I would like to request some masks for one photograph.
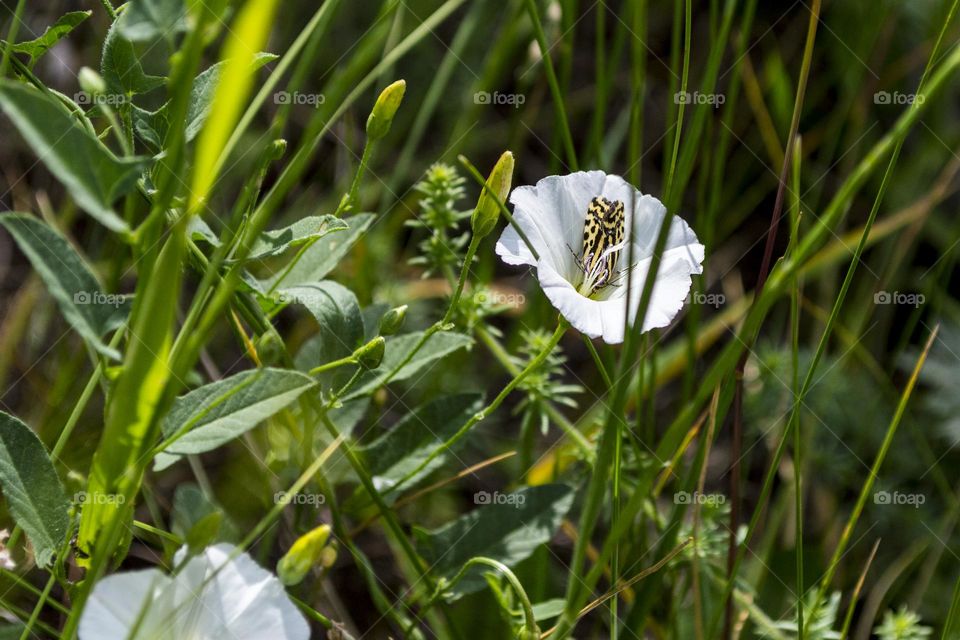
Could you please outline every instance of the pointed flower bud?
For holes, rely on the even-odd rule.
[[[379,325],[379,331],[380,335],[387,336],[395,334],[402,326],[404,322],[407,310],[407,305],[402,305],[391,309],[386,312],[381,319]]]
[[[500,216],[500,209],[497,199],[502,202],[506,200],[512,184],[512,175],[514,167],[514,159],[511,151],[505,151],[500,157],[487,179],[487,188],[483,189],[471,219],[472,230],[476,239],[486,236],[495,228]]]
[[[283,157],[286,151],[287,145],[287,141],[281,137],[272,141],[269,153],[272,160],[277,160]]]
[[[368,139],[377,140],[386,136],[389,131],[395,115],[402,101],[406,85],[404,80],[398,80],[385,88],[379,96],[367,120],[366,129]]]
[[[330,526],[325,524],[314,529],[297,539],[286,554],[282,557],[277,566],[277,575],[283,584],[289,586],[295,585],[302,581],[311,568],[321,560],[323,552],[330,535]]]
[[[85,66],[80,69],[77,77],[80,86],[83,91],[92,96],[97,96],[107,93],[107,84],[101,75],[97,71]]]
[[[382,361],[385,351],[385,340],[382,336],[378,336],[361,347],[354,352],[353,356],[361,366],[367,369],[374,369],[378,367]]]

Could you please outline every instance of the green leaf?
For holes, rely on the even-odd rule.
[[[386,352],[381,366],[377,369],[364,374],[344,399],[349,399],[374,392],[381,386],[392,371],[411,353],[422,336],[424,332],[415,332],[388,338],[386,342]],[[452,332],[441,332],[432,336],[420,350],[394,375],[390,377],[389,382],[401,381],[409,378],[428,365],[455,351],[473,345],[473,340],[469,336]]]
[[[345,222],[331,215],[303,217],[285,228],[264,232],[258,237],[251,248],[249,260],[261,259],[281,254],[290,248],[298,246],[311,241],[316,241],[330,233],[347,229]]]
[[[36,155],[63,184],[79,206],[112,231],[125,232],[130,228],[112,209],[112,203],[132,189],[146,164],[145,158],[118,158],[51,96],[24,84],[3,80],[0,84],[0,106],[17,128]]]
[[[102,342],[101,338],[108,332],[122,325],[127,316],[129,305],[127,299],[122,296],[104,293],[99,283],[82,258],[62,235],[39,219],[28,214],[16,213],[2,213],[0,217],[0,224],[10,232],[43,281],[47,290],[55,300],[68,323],[95,349],[108,357],[118,359],[119,353]]]
[[[104,44],[101,62],[101,74],[106,82],[109,92],[118,96],[128,98],[135,95],[149,92],[165,84],[167,78],[145,74],[138,55],[132,42],[124,37],[121,31],[122,20],[118,19],[113,24],[107,34]]]
[[[123,37],[130,41],[149,41],[163,38],[170,39],[174,34],[186,31],[188,26],[187,20],[188,12],[183,0],[131,0],[126,6],[121,16],[118,20],[118,28]]]
[[[192,141],[202,128],[209,114],[216,87],[222,74],[225,62],[219,62],[197,75],[192,86],[188,104],[185,131],[186,141]],[[134,106],[132,111],[135,129],[142,139],[160,150],[169,127],[168,112],[168,103],[166,103],[155,111],[148,111]],[[254,69],[258,69],[279,57],[273,54],[261,52],[254,57]]]
[[[562,598],[554,598],[539,603],[533,604],[532,608],[535,620],[541,622],[555,618],[562,614],[565,608],[566,601]]]
[[[180,455],[201,453],[212,450],[248,431],[293,402],[305,391],[316,384],[313,379],[297,371],[267,368],[243,372],[192,391],[176,400],[162,425],[163,435],[169,440],[163,452],[155,458],[155,469],[160,470],[176,462]]]
[[[363,323],[359,304],[354,293],[342,285],[333,281],[324,281],[317,283],[286,288],[279,292],[278,296],[281,302],[301,304],[312,314],[320,326],[322,362],[326,362],[340,358],[350,354],[361,344],[363,337]]]
[[[34,550],[37,566],[44,567],[50,564],[59,547],[64,543],[69,524],[68,501],[58,477],[43,445],[34,432],[16,417],[0,412],[0,485],[12,516],[29,538]]]
[[[346,230],[322,238],[305,251],[295,266],[287,272],[285,270],[260,282],[264,291],[274,289],[284,289],[303,284],[319,282],[330,273],[365,232],[374,220],[374,214],[367,213],[353,216],[344,221],[347,226]]]
[[[90,10],[69,12],[60,17],[53,25],[47,28],[41,36],[35,39],[17,43],[11,48],[13,52],[25,54],[31,58],[31,63],[40,57],[91,15]]]
[[[401,486],[399,482],[423,463],[434,450],[442,446],[480,407],[480,394],[471,393],[445,396],[418,407],[402,419],[391,429],[361,450],[376,488],[383,494],[392,493],[394,497],[402,490],[406,490],[447,462],[447,452],[436,457],[420,471]]]
[[[478,492],[474,501],[484,505],[433,531],[415,530],[420,551],[435,574],[450,580],[472,557],[483,556],[497,560],[509,566],[514,566],[532,554],[535,549],[551,539],[573,502],[574,491],[566,485],[552,484],[524,488],[509,494]],[[451,589],[447,596],[452,600],[485,587],[483,569],[474,567]]]
[[[173,507],[171,514],[171,531],[186,540],[195,529],[215,514],[219,514],[220,527],[216,540],[221,541],[233,541],[238,540],[237,529],[218,504],[209,500],[198,486],[192,483],[182,483],[177,486],[174,496]]]

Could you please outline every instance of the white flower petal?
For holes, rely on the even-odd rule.
[[[184,565],[172,579],[155,569],[114,574],[98,582],[81,618],[79,634],[81,640],[127,640],[136,627],[135,640],[178,640],[185,638],[200,640],[309,640],[309,625],[287,596],[278,579],[260,566],[245,552],[231,558],[237,548],[232,545],[220,544],[208,548],[200,555],[186,560],[186,548],[180,549],[175,556],[175,565]]]
[[[171,611],[163,593],[172,580],[156,568],[120,573],[105,577],[97,583],[85,606],[79,625],[79,636],[81,640],[123,640],[129,637],[132,630],[136,627],[138,632],[135,638],[174,638],[165,628],[167,616]],[[140,621],[141,611],[144,617]]]
[[[248,554],[243,553],[230,560],[236,548],[228,544],[219,544],[206,549],[203,555],[191,558],[175,579],[179,602],[186,604],[178,614],[177,625],[184,637],[223,637],[238,640],[308,640],[309,628],[303,617],[289,599],[279,581],[274,575],[258,565]]]

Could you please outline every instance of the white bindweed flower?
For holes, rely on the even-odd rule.
[[[535,185],[518,187],[511,194],[510,201],[514,206],[513,217],[539,256],[538,260],[512,225],[505,229],[496,245],[497,254],[509,265],[535,265],[541,286],[551,302],[576,329],[593,338],[600,337],[607,343],[622,343],[627,312],[627,281],[631,284],[629,317],[631,325],[635,320],[658,232],[666,214],[665,206],[654,197],[643,194],[620,177],[598,170],[544,178]],[[686,222],[674,215],[642,329],[643,332],[668,325],[682,307],[691,285],[691,275],[701,273],[705,249]],[[632,265],[629,242],[633,240]]]
[[[283,587],[275,576],[261,567],[245,552],[230,560],[236,548],[229,544],[218,544],[183,563],[187,548],[180,549],[175,556],[175,566],[183,565],[176,575],[169,576],[157,569],[138,570],[107,576],[97,583],[81,617],[79,634],[80,640],[214,640],[307,640],[311,634],[306,621],[287,596]]]

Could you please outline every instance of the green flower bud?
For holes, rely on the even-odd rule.
[[[531,629],[527,627],[523,627],[519,632],[517,636],[518,640],[540,640],[541,634],[539,628],[535,627]]]
[[[269,153],[271,160],[278,160],[284,156],[287,146],[287,141],[281,138],[277,138],[271,144]]]
[[[403,99],[406,84],[404,80],[398,80],[385,88],[378,98],[367,120],[366,131],[368,139],[377,140],[386,136],[390,129],[394,117]]]
[[[513,154],[509,151],[505,151],[500,157],[490,174],[486,182],[487,188],[482,190],[479,200],[471,218],[471,225],[476,240],[486,236],[495,228],[500,216],[500,207],[494,195],[502,202],[506,200],[511,188],[514,163]]]
[[[338,554],[338,551],[334,542],[324,547],[321,553],[320,560],[320,564],[326,569],[330,569],[336,562]]]
[[[281,362],[284,351],[284,345],[281,339],[274,333],[266,333],[259,338],[255,344],[257,355],[261,363],[267,366],[277,365]]]
[[[92,96],[98,96],[106,93],[108,88],[106,83],[102,76],[97,71],[85,66],[79,70],[78,77],[79,84],[82,90]]]
[[[391,309],[384,314],[379,323],[379,331],[380,335],[387,336],[395,334],[402,326],[405,320],[407,309],[407,305],[402,305]]]
[[[352,355],[363,368],[370,369],[374,369],[378,367],[382,361],[385,351],[385,340],[382,336],[378,336],[355,351]]]
[[[297,539],[288,551],[277,564],[277,576],[283,584],[289,586],[295,585],[302,581],[311,568],[321,560],[322,554],[330,535],[330,526],[326,524],[319,526]]]

